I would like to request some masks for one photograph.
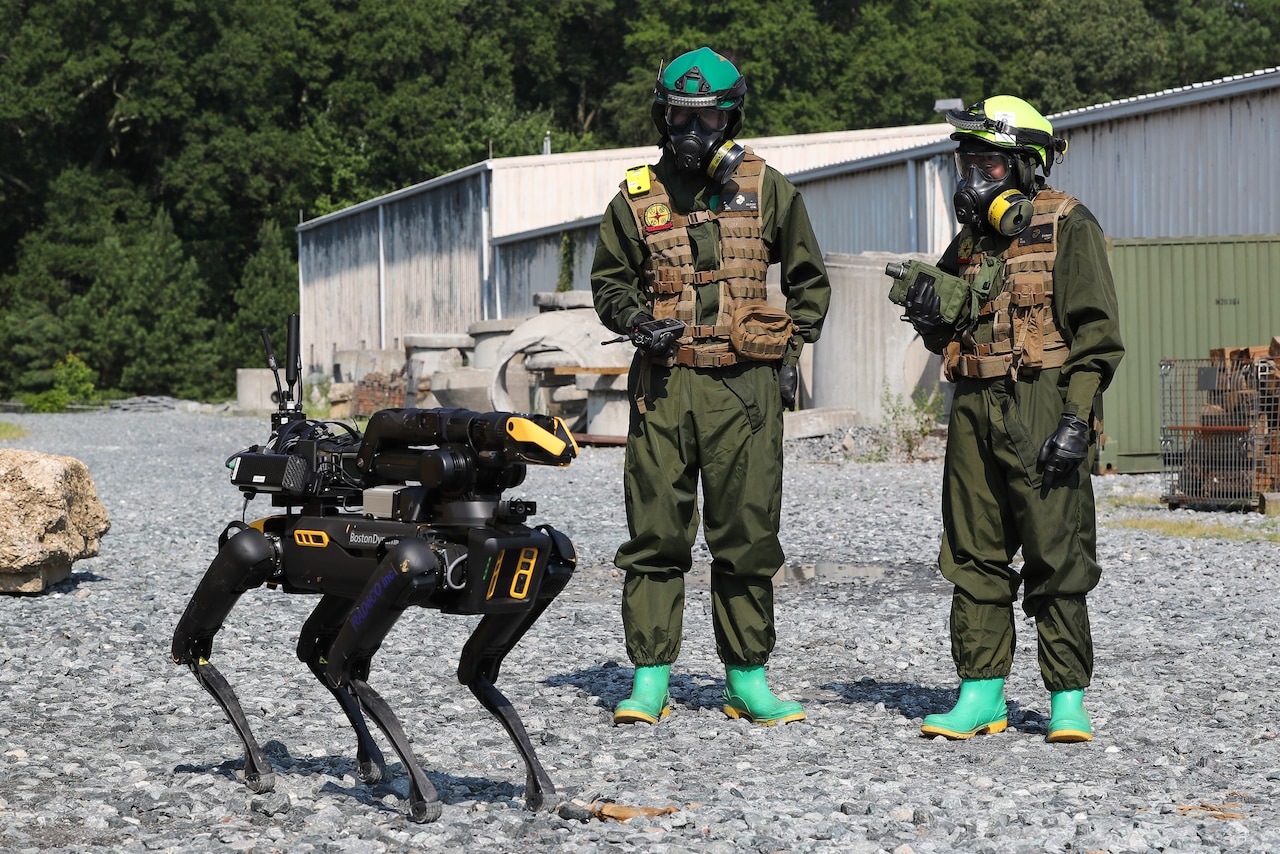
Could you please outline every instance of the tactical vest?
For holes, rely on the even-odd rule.
[[[960,377],[987,378],[1007,375],[1014,379],[1030,379],[1039,369],[1059,367],[1065,363],[1070,351],[1053,318],[1053,269],[1058,246],[1059,223],[1080,203],[1073,196],[1046,188],[1033,198],[1033,214],[1030,224],[1003,253],[1004,287],[998,296],[984,303],[978,311],[977,325],[991,325],[991,343],[976,343],[970,332],[948,345],[944,358],[946,377],[953,382]],[[973,285],[981,270],[987,252],[971,256],[960,275]],[[967,228],[962,234],[973,237]]]
[[[792,330],[789,317],[767,305],[766,276],[770,253],[763,238],[760,205],[764,160],[748,151],[733,175],[739,189],[732,199],[722,200],[718,210],[695,211],[686,215],[674,210],[669,193],[649,166],[639,166],[627,171],[627,179],[621,186],[636,219],[638,231],[648,251],[642,272],[655,319],[673,318],[685,324],[685,332],[674,355],[665,364],[701,367],[731,366],[745,357],[736,348],[746,330],[755,347],[745,358],[761,360],[781,359]],[[711,220],[719,224],[720,267],[715,270],[696,271],[688,227]],[[718,314],[714,325],[698,324],[697,285],[719,282]],[[760,319],[772,315],[784,328],[756,335],[769,323]]]

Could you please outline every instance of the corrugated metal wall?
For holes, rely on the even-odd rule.
[[[380,244],[379,211],[375,207],[342,219],[342,227],[299,232],[300,322],[304,367],[308,369],[330,373],[338,349],[380,348]]]
[[[611,152],[589,152],[490,161],[299,226],[304,352],[308,365],[326,370],[333,350],[360,347],[396,347],[407,333],[464,331],[475,319],[532,315],[532,293],[554,288],[560,269],[560,231],[575,234],[574,288],[587,289],[598,218],[627,166],[652,159],[656,150],[648,147]],[[1170,274],[1145,269],[1171,249],[1137,251],[1125,239],[1280,234],[1280,158],[1274,157],[1271,139],[1280,120],[1280,69],[1256,74],[1094,107],[1052,118],[1071,143],[1067,156],[1052,172],[1053,185],[1081,197],[1117,244],[1116,265],[1138,265],[1118,270],[1125,334],[1132,347],[1107,403],[1108,430],[1118,459],[1136,459],[1158,435],[1145,402],[1158,389],[1152,360],[1175,355],[1144,344],[1181,329],[1181,342],[1213,331],[1211,314],[1164,299]],[[873,251],[938,257],[956,230],[950,202],[955,180],[945,125],[751,141],[755,148],[795,182],[803,194],[824,251],[837,256]],[[1250,297],[1250,316],[1260,341],[1197,343],[1193,353],[1225,343],[1264,343],[1280,329],[1280,307]],[[880,397],[869,389],[823,389],[831,405],[860,405],[874,424]],[[857,339],[886,343],[905,328],[884,300],[885,328],[868,328],[852,338],[864,362],[868,351]],[[1256,248],[1258,277],[1258,289],[1276,288],[1273,250]],[[874,300],[882,300],[882,272],[872,272]],[[844,337],[839,311],[825,334]],[[1255,263],[1215,255],[1214,265]],[[829,359],[837,384],[849,373]],[[1162,315],[1153,319],[1147,297],[1158,301]],[[829,165],[841,152],[860,161]]]
[[[568,230],[547,232],[525,238],[494,241],[494,288],[501,300],[500,311],[494,312],[492,316],[511,317],[529,316],[538,312],[532,300],[535,293],[553,291],[558,285],[562,264],[570,259],[562,257],[563,241],[566,235],[571,242],[570,251],[572,256],[568,271],[574,289],[588,290],[590,286],[590,270],[598,232],[598,221]]]
[[[330,371],[335,351],[347,349],[401,349],[406,334],[466,332],[471,323],[484,318],[487,241],[487,171],[474,171],[460,179],[448,182],[427,193],[399,194],[365,206],[353,215],[335,216],[317,227],[299,227],[302,335],[307,370]]]
[[[1211,348],[1267,345],[1280,331],[1280,236],[1256,237],[1116,241],[1110,257],[1116,283],[1126,355],[1104,400],[1107,444],[1101,456],[1101,465],[1123,472],[1159,471],[1160,403],[1159,363],[1161,359],[1207,358]]]
[[[901,153],[878,158],[883,164],[864,167],[854,172],[838,167],[796,175],[793,181],[802,194],[824,253],[853,254],[870,251],[902,253],[922,252],[936,256],[941,254],[956,231],[956,223],[951,208],[951,196],[955,181],[950,144],[945,151],[906,160]]]
[[[476,285],[484,281],[486,245],[484,229],[476,226],[485,218],[485,183],[488,177],[482,173],[432,192],[408,197],[386,206],[384,244],[386,257],[385,346],[396,349],[406,333],[465,333],[471,324],[483,318],[483,290]]]
[[[1116,238],[1272,234],[1280,229],[1280,161],[1273,142],[1280,133],[1280,87],[1246,93],[1221,101],[1202,101],[1171,109],[1071,127],[1071,123],[1090,118],[1090,112],[1060,122],[1070,145],[1063,161],[1051,171],[1052,183],[1079,196],[1098,217],[1107,233]]]
[[[911,198],[902,192],[910,163],[893,163],[880,168],[859,173],[857,183],[858,198],[854,201],[849,197],[850,188],[848,179],[838,176],[797,182],[823,253],[854,254],[866,251],[911,252],[910,228]]]

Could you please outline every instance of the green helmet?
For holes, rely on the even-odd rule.
[[[1035,157],[1047,177],[1057,155],[1065,153],[1067,146],[1066,140],[1053,136],[1052,124],[1026,101],[1010,95],[998,95],[986,99],[964,110],[949,110],[946,115],[948,123],[957,128],[950,138],[960,142],[979,142],[995,148],[1008,149]]]
[[[745,94],[747,89],[745,79],[731,61],[705,46],[681,55],[664,67],[660,68],[654,91],[654,101],[651,112],[654,123],[665,141],[668,135],[667,113],[668,107],[713,108],[729,112],[723,138],[732,139],[742,127]]]

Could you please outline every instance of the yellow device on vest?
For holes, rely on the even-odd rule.
[[[650,180],[650,171],[647,165],[635,167],[627,170],[626,175],[626,180],[628,191],[630,195],[637,195],[649,192],[651,185]]]

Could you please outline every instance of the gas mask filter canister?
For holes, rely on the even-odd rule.
[[[726,183],[741,162],[746,152],[744,147],[732,140],[725,140],[716,150],[711,157],[706,170],[707,175],[720,184]]]
[[[1022,232],[1030,222],[1033,212],[1033,204],[1027,196],[1017,189],[1011,189],[998,194],[990,203],[987,210],[987,220],[994,229],[1002,235],[1010,237],[1015,236]]]

